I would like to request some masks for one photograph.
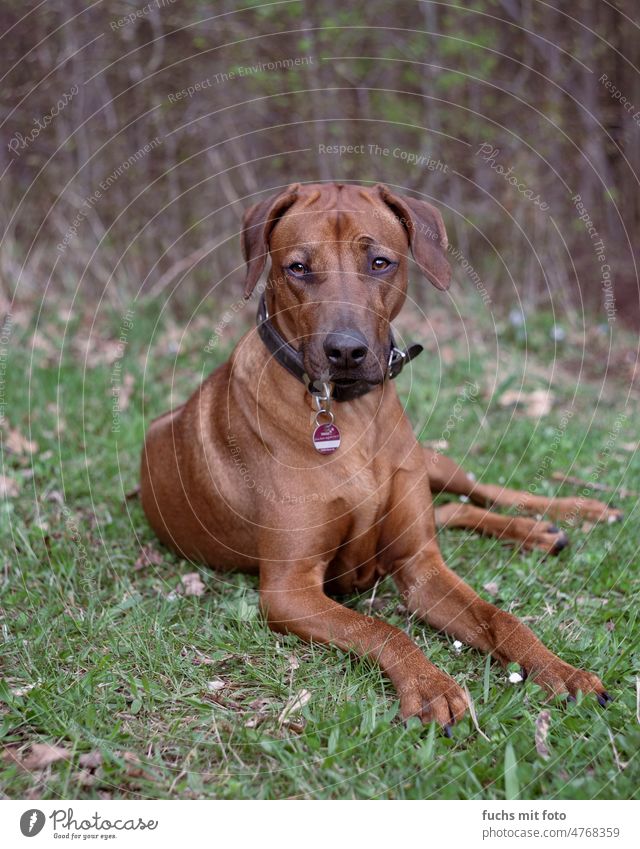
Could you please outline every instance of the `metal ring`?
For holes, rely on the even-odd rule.
[[[318,411],[315,417],[315,427],[319,427],[322,423],[319,420],[322,415],[328,416],[329,420],[323,424],[333,424],[334,420],[334,416],[332,412],[328,410],[322,409]]]

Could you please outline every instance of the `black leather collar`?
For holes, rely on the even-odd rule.
[[[278,362],[294,376],[305,385],[311,394],[322,394],[322,385],[315,386],[306,374],[301,354],[281,336],[272,323],[269,317],[264,293],[262,293],[257,310],[257,327],[259,335],[267,348]],[[408,363],[423,351],[423,346],[416,343],[410,345],[403,351],[396,346],[392,331],[390,331],[390,355],[385,379],[394,379]],[[348,385],[333,385],[332,398],[339,402],[352,400],[366,394],[374,388],[375,384],[360,380]]]

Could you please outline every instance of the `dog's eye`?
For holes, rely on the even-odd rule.
[[[294,276],[299,277],[303,276],[308,273],[309,270],[307,266],[300,262],[294,262],[288,266],[288,269]]]
[[[373,270],[378,271],[384,270],[391,265],[390,261],[383,257],[377,257],[372,260],[371,266]]]

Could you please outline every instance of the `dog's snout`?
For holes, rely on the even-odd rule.
[[[348,328],[348,330],[336,331],[328,334],[325,339],[323,345],[325,353],[330,364],[336,368],[345,369],[355,368],[363,363],[367,355],[368,349],[366,338],[357,330]]]

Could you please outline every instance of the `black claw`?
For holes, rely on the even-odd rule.
[[[567,697],[567,702],[576,703],[577,701],[576,697],[571,694],[570,693]]]
[[[520,669],[520,674],[524,682],[528,677],[528,673],[525,668],[521,666]]]
[[[569,539],[567,535],[563,531],[554,544],[552,549],[552,553],[556,554],[563,550],[569,543]]]
[[[444,736],[450,739],[453,737],[452,725],[450,724],[445,724],[443,728],[443,730]]]
[[[597,694],[597,700],[601,707],[606,707],[608,702],[613,702],[613,698],[605,691],[601,694]]]
[[[551,524],[548,528],[548,532],[553,534],[560,533],[560,529],[556,526]]]

